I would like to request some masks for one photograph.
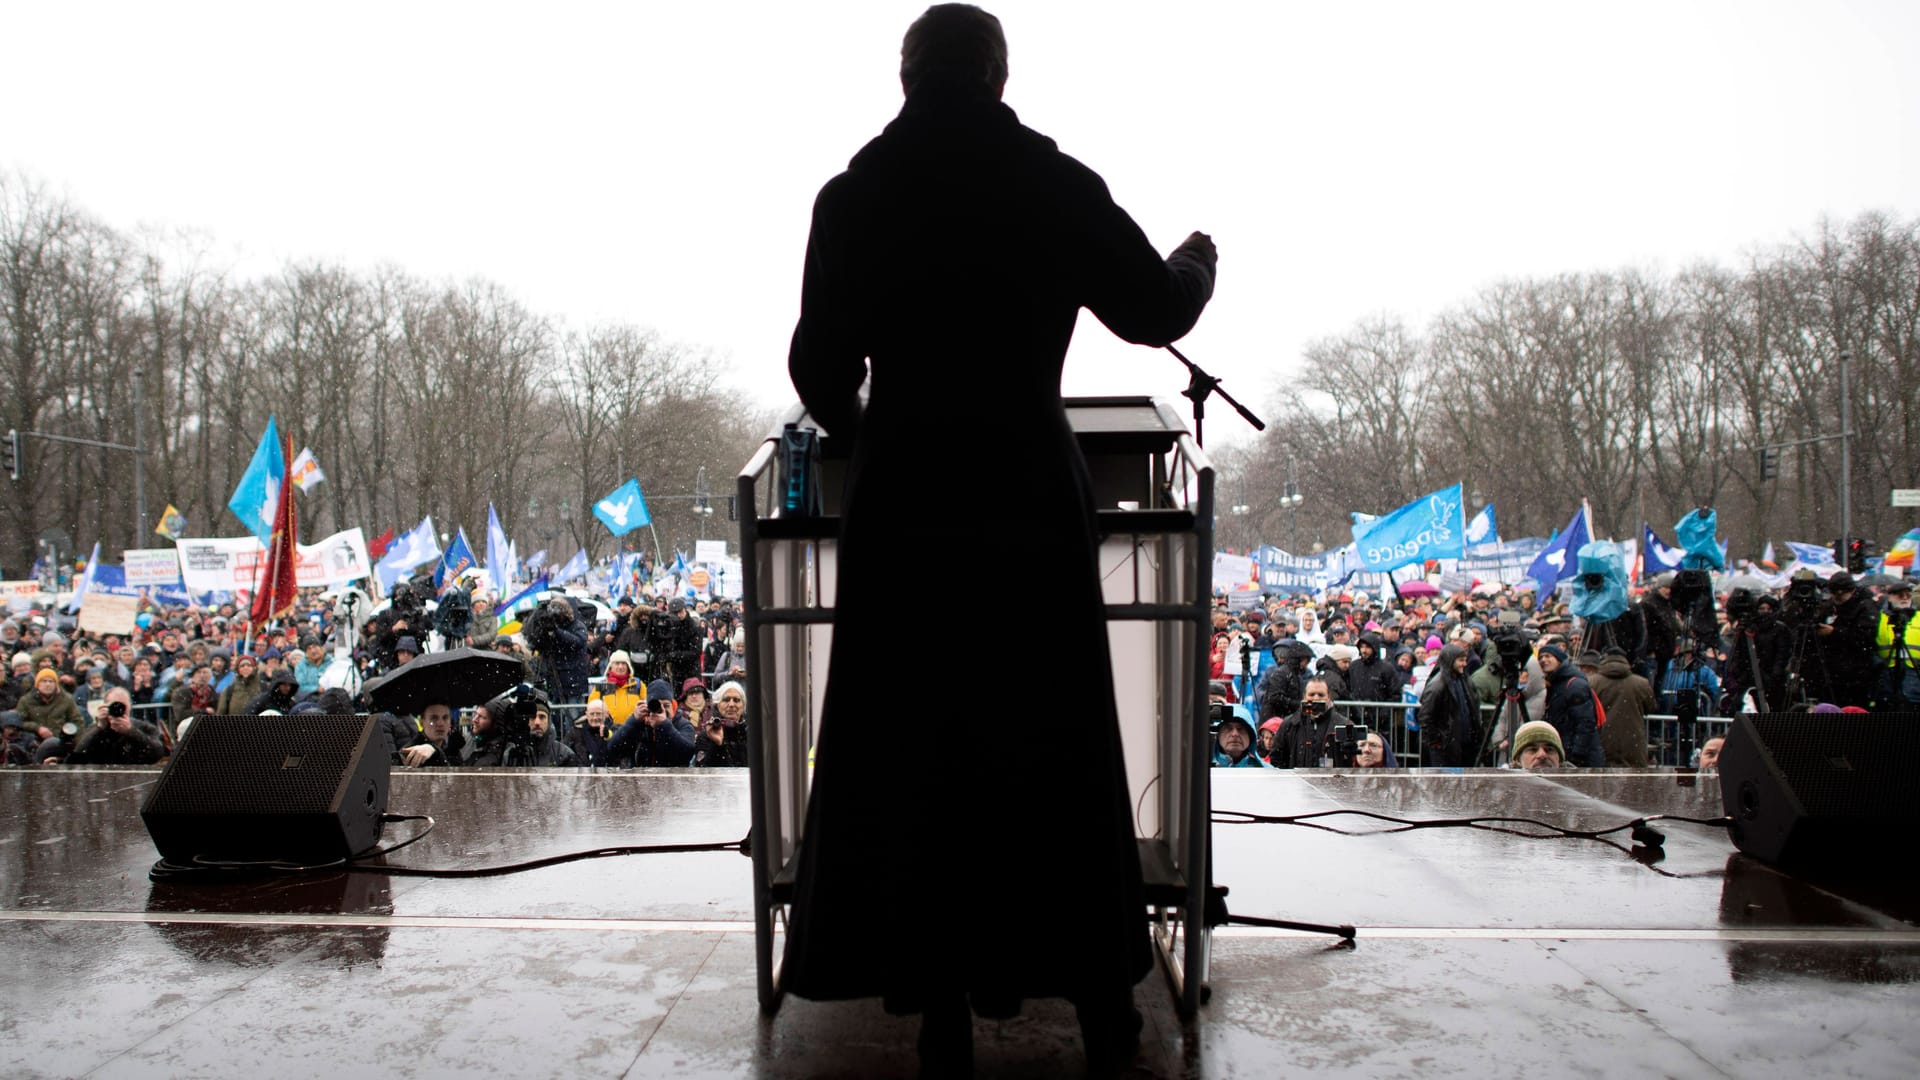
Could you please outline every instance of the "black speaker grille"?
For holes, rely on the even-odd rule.
[[[1914,802],[1915,782],[1910,764],[1903,764],[1913,740],[1913,720],[1903,716],[1768,714],[1751,718],[1757,734],[1809,815],[1821,818],[1876,818],[1910,811]]]
[[[172,814],[212,813],[273,815],[327,813],[370,721],[368,716],[307,714],[281,717],[203,716],[194,721],[152,795],[149,808]]]

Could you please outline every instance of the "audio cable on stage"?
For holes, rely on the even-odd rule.
[[[496,866],[464,868],[442,868],[370,865],[365,861],[386,856],[424,838],[436,825],[430,815],[381,815],[382,824],[422,820],[426,826],[403,841],[346,859],[317,864],[305,865],[280,860],[232,861],[197,858],[188,863],[174,863],[162,858],[149,870],[150,881],[163,882],[334,871],[424,877],[457,878],[485,877],[521,872],[574,861],[632,855],[733,851],[750,855],[750,837],[728,842],[620,846],[591,849]]]

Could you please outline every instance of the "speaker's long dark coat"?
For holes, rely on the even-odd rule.
[[[857,439],[844,501],[832,656],[782,980],[784,989],[814,999],[884,996],[892,1008],[915,1009],[930,994],[963,991],[1006,997],[1075,996],[1131,986],[1152,964],[1108,656],[1089,481],[1059,397],[1059,374],[1080,306],[1127,340],[1161,345],[1189,331],[1212,292],[1211,245],[1188,244],[1163,260],[1093,172],[1059,151],[997,101],[941,89],[916,91],[895,121],[819,193],[789,368],[803,402],[830,435]],[[890,693],[903,617],[933,601],[941,615],[936,696]],[[932,588],[1008,576],[1022,600]],[[871,358],[872,382],[864,415],[855,396]]]

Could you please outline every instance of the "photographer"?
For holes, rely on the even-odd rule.
[[[1875,636],[1878,623],[1878,613],[1869,595],[1859,588],[1849,572],[1841,571],[1830,578],[1827,584],[1833,603],[1831,620],[1816,629],[1822,658],[1826,686],[1815,688],[1819,700],[1845,707],[1851,706],[1866,707],[1874,696]]]
[[[744,723],[745,688],[741,683],[729,681],[716,690],[713,714],[705,718],[704,726],[695,722],[699,736],[693,764],[700,767],[748,766],[747,732]]]
[[[1741,712],[1743,700],[1749,691],[1760,689],[1766,702],[1755,704],[1763,709],[1785,704],[1781,699],[1785,689],[1787,661],[1791,645],[1791,633],[1777,615],[1777,602],[1770,596],[1757,596],[1749,590],[1735,589],[1726,600],[1727,630],[1730,646],[1724,672],[1725,698],[1722,703],[1723,715],[1734,716]]]
[[[684,767],[690,764],[695,751],[696,731],[686,720],[667,715],[666,689],[656,693],[651,685],[646,705],[629,722],[618,729],[608,747],[608,763],[625,767]]]
[[[1298,710],[1302,698],[1308,665],[1315,659],[1311,647],[1297,640],[1287,639],[1276,643],[1272,649],[1274,664],[1264,676],[1255,691],[1258,719],[1285,718]]]
[[[524,623],[524,633],[529,647],[534,651],[536,672],[540,672],[549,699],[566,705],[585,701],[588,692],[590,663],[587,652],[588,632],[579,622],[570,603],[564,598],[555,596],[535,610]]]
[[[135,720],[131,715],[131,700],[125,688],[110,689],[106,696],[104,716],[80,735],[72,750],[64,759],[69,764],[111,764],[147,765],[159,762],[166,753],[159,731],[150,725]]]
[[[1920,705],[1920,620],[1914,617],[1911,582],[1901,579],[1886,588],[1886,608],[1879,615],[1875,639],[1880,668],[1879,682],[1875,702],[1877,709],[1904,708]]]
[[[1305,768],[1318,767],[1329,752],[1328,743],[1332,729],[1352,723],[1346,714],[1332,705],[1333,698],[1327,679],[1317,676],[1307,680],[1302,690],[1302,702],[1298,711],[1284,721],[1269,762],[1275,768]]]
[[[573,751],[552,735],[549,706],[543,692],[524,685],[476,708],[473,719],[476,745],[466,764],[477,767],[536,767],[567,766],[575,763]]]

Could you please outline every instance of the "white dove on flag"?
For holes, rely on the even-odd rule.
[[[1564,568],[1566,557],[1566,550],[1563,548],[1547,553],[1545,559],[1547,562],[1557,568]]]
[[[601,500],[597,505],[598,509],[607,515],[618,527],[624,527],[627,523],[627,518],[634,501],[630,495],[628,498],[617,504],[608,499]]]

